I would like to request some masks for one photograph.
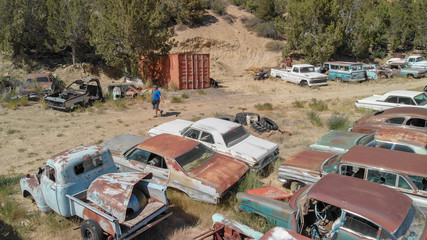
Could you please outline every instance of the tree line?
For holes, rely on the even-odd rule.
[[[0,51],[13,56],[48,57],[54,55],[71,56],[72,62],[88,61],[87,56],[97,56],[108,65],[118,68],[129,74],[137,74],[137,65],[141,55],[163,54],[168,52],[174,44],[171,40],[174,25],[180,23],[193,26],[202,23],[206,9],[213,9],[217,14],[226,15],[225,9],[228,3],[223,0],[1,0],[0,8]],[[362,59],[372,56],[383,58],[388,52],[407,51],[417,49],[425,50],[427,42],[427,0],[395,0],[391,1],[381,0],[231,0],[231,3],[246,9],[256,16],[246,24],[260,35],[280,40],[286,40],[283,51],[284,57],[296,51],[301,52],[311,62],[321,62],[335,57],[344,56]]]

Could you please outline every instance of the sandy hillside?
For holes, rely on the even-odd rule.
[[[354,108],[354,102],[357,98],[399,89],[421,89],[426,83],[426,79],[405,79],[397,78],[353,84],[331,82],[328,86],[314,89],[304,88],[275,79],[254,81],[251,75],[241,73],[249,67],[277,66],[280,62],[281,54],[266,51],[264,45],[271,40],[258,37],[244,28],[240,20],[251,15],[232,6],[226,10],[236,19],[231,24],[213,13],[206,18],[212,21],[205,26],[178,31],[175,37],[179,44],[173,52],[186,52],[209,53],[211,57],[211,76],[220,82],[220,88],[200,91],[184,91],[168,92],[162,89],[167,102],[161,105],[167,116],[160,118],[153,118],[153,111],[149,102],[141,100],[128,101],[126,108],[116,106],[111,102],[79,112],[67,113],[44,108],[40,103],[33,102],[28,106],[12,110],[0,106],[0,174],[13,175],[34,172],[52,155],[72,147],[99,143],[119,134],[132,133],[147,137],[147,131],[151,128],[165,122],[179,118],[191,120],[225,114],[235,114],[242,111],[259,113],[276,121],[280,129],[290,132],[291,136],[273,132],[258,134],[247,128],[255,135],[279,144],[281,151],[280,157],[284,159],[315,142],[321,136],[330,130],[326,127],[314,127],[305,115],[310,109],[308,103],[314,98],[322,100],[328,105],[328,110],[321,112],[320,116],[325,123],[331,115],[339,115],[348,118],[350,122],[359,118],[368,112]],[[175,201],[174,216],[159,227],[154,228],[144,235],[145,239],[189,239],[211,226],[210,216],[216,211],[230,213],[228,209],[207,204],[199,204],[187,199],[183,202]],[[23,239],[75,239],[79,238],[78,222],[72,222],[72,226],[58,232],[52,232],[43,223],[26,234]],[[88,75],[78,66],[64,66],[53,71],[62,79],[71,81]],[[0,71],[24,77],[26,73],[23,69],[16,69],[9,61],[0,58]],[[17,195],[16,199],[27,209],[37,210],[32,202]],[[267,184],[278,186],[277,171],[262,180]],[[273,110],[261,111],[254,108],[257,103],[272,103]],[[181,97],[184,92],[190,97],[181,103],[171,103],[172,96]],[[102,72],[99,77],[105,86],[112,81]],[[292,104],[297,100],[305,103],[304,108],[297,108]]]

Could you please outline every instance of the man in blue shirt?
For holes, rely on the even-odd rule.
[[[153,101],[152,102],[153,108],[155,111],[154,119],[155,118],[156,118],[159,111],[160,111],[160,116],[162,116],[163,110],[159,109],[160,102],[164,102],[162,97],[161,94],[160,90],[158,90],[158,86],[156,85],[154,85]]]

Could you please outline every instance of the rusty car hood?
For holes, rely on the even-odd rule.
[[[118,157],[122,155],[128,150],[133,147],[146,140],[146,138],[139,136],[131,134],[121,134],[123,135],[118,135],[100,144],[100,145],[109,149],[110,149],[112,155]]]
[[[248,171],[249,167],[244,163],[231,157],[226,156],[218,153],[215,153],[213,157],[209,161],[188,173],[199,179],[212,184],[220,191],[220,195],[233,185],[239,181],[242,177]]]
[[[325,161],[335,155],[335,154],[327,152],[323,152],[312,150],[303,150],[298,153],[292,156],[283,162],[279,170],[284,167],[289,166],[295,167],[299,168],[318,172]]]
[[[99,207],[106,211],[119,220],[119,222],[125,221],[127,207],[135,184],[144,179],[148,179],[152,178],[152,173],[115,173],[105,174],[99,177],[92,182],[88,189],[87,194],[87,199]]]

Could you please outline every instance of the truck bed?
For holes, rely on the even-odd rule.
[[[137,216],[131,216],[131,218],[122,223],[120,223],[128,228],[132,228],[141,221],[154,214],[163,207],[167,205],[160,202],[154,201],[153,202],[149,202],[145,207],[139,214],[134,214]]]

